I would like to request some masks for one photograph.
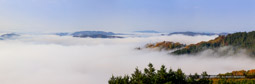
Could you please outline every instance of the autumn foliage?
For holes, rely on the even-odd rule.
[[[242,70],[238,71],[234,71],[223,74],[219,74],[218,77],[209,77],[214,75],[208,75],[207,72],[204,72],[200,75],[199,76],[196,72],[194,75],[188,75],[184,73],[181,69],[178,69],[175,71],[170,68],[171,69],[167,69],[163,64],[159,70],[155,69],[151,63],[148,66],[148,68],[146,68],[142,71],[137,68],[135,70],[131,75],[119,76],[113,76],[109,79],[108,83],[111,84],[255,84],[254,73],[255,73],[255,69],[251,70],[246,70],[248,71]],[[242,78],[234,77],[229,77],[227,78],[226,76],[246,76]],[[225,77],[221,77],[221,76],[225,76]]]
[[[187,45],[179,43],[180,42],[173,42],[165,41],[156,43],[148,44],[147,43],[146,48],[159,48],[160,50],[174,50],[172,54],[178,55],[185,54],[195,54],[204,50],[209,49],[214,49],[225,46],[232,46],[236,49],[235,50],[241,49],[245,49],[253,56],[255,56],[255,31],[251,31],[253,32],[239,32],[231,34],[225,35],[227,36],[222,35],[212,40],[208,41],[204,41],[194,44]],[[175,50],[174,49],[177,49]]]
[[[160,42],[151,44],[147,44],[146,47],[147,48],[159,48],[161,51],[162,49],[167,50],[178,49],[184,47],[185,45],[178,42],[174,43],[175,42],[164,41],[162,42]]]
[[[229,34],[226,36],[220,36],[212,40],[206,42],[204,41],[200,42],[196,44],[192,44],[188,45],[185,47],[181,49],[175,51],[171,54],[178,54],[176,55],[185,54],[194,54],[202,51],[208,49],[213,49],[225,46],[232,46],[238,49],[241,48],[247,49],[249,53],[254,56],[255,54],[255,31],[251,31],[253,32],[241,32],[230,34]]]
[[[255,78],[255,69],[250,69],[252,70],[246,70],[248,71],[242,70],[238,71],[234,71],[223,74],[218,74],[221,76],[245,76],[247,78]]]

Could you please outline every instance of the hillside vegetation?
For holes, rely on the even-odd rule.
[[[145,47],[149,48],[153,48],[158,47],[161,49],[167,49],[165,50],[176,49],[176,48],[178,49],[174,51],[171,53],[176,55],[187,54],[195,54],[204,50],[209,49],[214,49],[226,46],[231,46],[236,49],[234,50],[242,49],[246,49],[250,54],[254,56],[255,54],[255,31],[251,31],[253,32],[239,32],[231,34],[225,35],[221,35],[214,39],[209,41],[203,41],[196,44],[184,45],[184,44],[169,42],[159,42],[154,44],[150,44]],[[174,47],[171,46],[176,45],[178,44],[178,46]]]
[[[199,78],[199,76],[198,74],[187,76],[183,73],[181,69],[179,69],[175,71],[171,69],[167,70],[167,69],[163,64],[159,70],[156,70],[151,63],[148,66],[148,68],[145,68],[144,71],[140,71],[137,67],[134,72],[134,73],[131,74],[131,76],[127,75],[123,76],[112,76],[108,82],[110,84],[212,84],[212,81],[207,78]],[[209,75],[205,72],[204,72],[200,75],[202,76],[206,76]]]
[[[142,71],[137,68],[135,70],[131,75],[119,76],[113,76],[109,79],[108,83],[111,84],[254,84],[255,82],[255,70],[251,70],[245,71],[246,70],[237,71],[229,72],[231,73],[220,74],[216,76],[214,75],[208,75],[207,72],[204,72],[200,75],[199,76],[196,72],[194,75],[188,75],[184,73],[183,73],[181,69],[178,69],[175,71],[171,69],[168,70],[163,64],[159,70],[156,70],[151,63],[148,66],[148,68],[145,68],[144,71]]]
[[[196,44],[192,44],[185,47],[181,49],[174,51],[173,54],[177,54],[177,55],[181,54],[185,54],[196,53],[202,51],[206,49],[210,49],[217,48],[225,46],[232,46],[236,48],[243,48],[248,50],[248,52],[249,52],[253,55],[255,55],[255,31],[251,31],[253,32],[241,32],[230,34],[229,34],[226,36],[220,36],[216,38],[213,40],[212,40],[205,42],[204,41]]]
[[[251,69],[253,70],[246,70],[248,71],[244,70],[236,71],[228,72],[223,74],[219,74],[219,76],[245,76],[247,78],[255,78],[255,69]]]
[[[174,43],[175,42],[166,41],[162,41],[164,42],[161,42],[149,44],[146,45],[146,48],[159,48],[160,50],[164,49],[165,50],[180,49],[180,48],[185,47],[185,45],[178,42]]]

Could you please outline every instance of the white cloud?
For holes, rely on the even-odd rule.
[[[240,53],[235,56],[231,56],[222,58],[220,57],[208,57],[211,53],[207,51],[196,56],[173,56],[164,51],[159,52],[147,49],[139,51],[134,49],[135,47],[144,45],[148,42],[153,42],[167,40],[175,41],[179,41],[183,43],[195,43],[204,40],[209,40],[215,38],[215,36],[196,36],[194,37],[178,35],[170,36],[159,36],[139,38],[137,37],[133,38],[115,39],[100,39],[84,38],[62,37],[51,35],[38,35],[36,36],[24,35],[19,38],[15,40],[6,40],[0,41],[0,83],[3,84],[106,84],[108,80],[112,74],[117,75],[121,75],[128,74],[132,73],[137,65],[141,70],[150,62],[154,64],[158,68],[163,64],[169,67],[171,66],[173,69],[182,68],[187,74],[196,72],[200,73],[203,71],[208,71],[208,73],[213,74],[220,73],[228,71],[246,69],[250,69],[254,67],[255,63],[253,60],[247,57],[238,57],[245,54]]]

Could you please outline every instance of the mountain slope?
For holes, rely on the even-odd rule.
[[[164,42],[160,42],[151,44],[148,44],[144,47],[149,48],[159,48],[160,50],[164,49],[162,50],[169,50],[178,49],[184,47],[185,47],[185,45],[178,42],[174,43],[175,42],[166,41],[162,41]]]
[[[251,55],[255,56],[255,31],[251,31],[253,32],[239,32],[231,34],[225,35],[221,35],[214,39],[209,41],[203,41],[196,44],[192,44],[188,45],[180,44],[178,43],[179,46],[176,48],[171,46],[176,44],[172,42],[160,42],[153,44],[148,44],[147,43],[146,48],[155,48],[157,47],[161,49],[171,50],[172,49],[178,49],[174,51],[171,53],[176,55],[189,54],[195,54],[199,52],[203,51],[207,49],[215,49],[226,46],[231,46],[235,49],[234,50],[242,49],[246,49]]]
[[[246,49],[251,53],[254,55],[255,55],[255,31],[251,31],[253,32],[241,32],[230,34],[226,36],[220,36],[216,38],[213,40],[212,40],[205,42],[201,42],[196,44],[192,44],[185,47],[181,49],[174,51],[173,54],[178,54],[176,55],[183,54],[187,54],[196,53],[204,50],[207,49],[212,48],[210,49],[217,48],[225,46],[233,46],[237,48],[242,48]]]

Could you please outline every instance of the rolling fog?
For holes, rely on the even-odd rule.
[[[118,39],[103,39],[81,38],[75,38],[68,36],[63,36],[63,37],[52,35],[23,35],[15,39],[7,40],[0,40],[0,84],[104,84],[108,83],[108,79],[113,75],[123,75],[132,73],[136,67],[143,70],[151,61],[157,69],[163,64],[170,68],[170,67],[175,70],[181,68],[186,74],[195,73],[195,72],[200,73],[206,70],[209,74],[216,75],[214,74],[229,72],[235,70],[250,69],[254,69],[255,62],[254,59],[248,57],[241,51],[237,54],[227,54],[227,56],[221,57],[216,53],[211,50],[207,50],[195,56],[181,55],[183,56],[176,56],[168,55],[169,51],[158,51],[151,49],[134,50],[134,48],[143,46],[147,43],[152,43],[165,40],[168,41],[179,42],[187,44],[196,43],[202,41],[207,41],[218,36],[193,36],[195,37],[181,35],[163,36],[139,37],[133,37]],[[227,48],[221,48],[222,51]]]

